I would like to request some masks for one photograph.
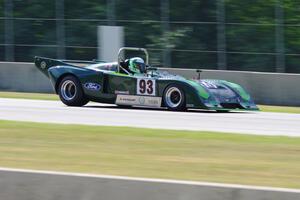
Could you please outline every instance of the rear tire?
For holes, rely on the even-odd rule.
[[[79,107],[84,105],[88,103],[89,101],[85,96],[80,82],[76,77],[72,76],[66,76],[66,77],[62,79],[62,80],[59,84],[58,88],[58,92],[60,99],[65,105],[70,106],[75,106]]]
[[[185,94],[183,90],[178,86],[175,84],[170,84],[165,90],[163,96],[163,102],[166,107],[170,110],[175,111],[185,111],[186,109],[185,98]]]

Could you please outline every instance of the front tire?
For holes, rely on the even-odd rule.
[[[76,77],[72,76],[65,76],[67,77],[63,78],[59,85],[58,90],[58,92],[60,99],[65,105],[70,106],[77,106],[79,107],[84,105],[88,103],[88,99],[85,98],[82,87],[80,82]]]
[[[163,99],[164,104],[169,110],[176,111],[182,111],[186,110],[185,98],[185,94],[183,90],[178,86],[174,84],[171,84],[166,88],[164,92]]]

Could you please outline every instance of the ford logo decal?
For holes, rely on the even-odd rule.
[[[85,83],[84,86],[86,89],[95,91],[99,91],[101,88],[100,84],[94,83],[92,83],[88,82],[90,83]]]

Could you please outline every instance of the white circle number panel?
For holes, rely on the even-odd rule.
[[[142,95],[155,96],[156,92],[156,81],[152,79],[137,79],[137,95]]]

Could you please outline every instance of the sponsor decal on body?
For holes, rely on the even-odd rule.
[[[85,83],[84,86],[86,89],[96,91],[100,91],[101,87],[101,85],[96,83],[88,82],[89,83]]]
[[[145,97],[141,96],[140,98],[139,96],[139,103],[142,105],[146,104],[145,103]]]
[[[161,107],[162,98],[160,97],[141,96],[134,95],[117,95],[116,104],[119,105],[125,105],[140,106],[157,107]]]
[[[215,84],[211,82],[205,81],[201,81],[201,85],[209,89],[218,89],[218,86]]]
[[[115,90],[115,94],[124,94],[128,95],[129,93],[129,91],[121,91]]]
[[[43,60],[40,64],[41,69],[45,69],[47,66],[46,62],[44,61]]]

